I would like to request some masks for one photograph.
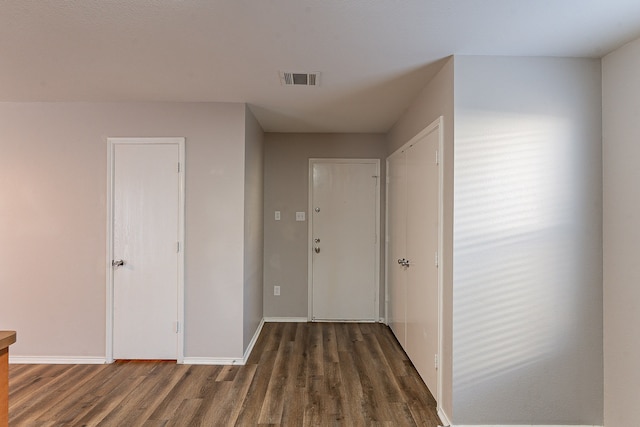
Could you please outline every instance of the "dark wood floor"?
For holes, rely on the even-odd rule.
[[[264,328],[246,366],[221,366],[179,365],[174,362],[118,362],[108,365],[10,365],[10,395],[9,426],[26,426],[244,426],[438,426],[434,400],[388,328],[382,324],[324,323],[267,323]]]

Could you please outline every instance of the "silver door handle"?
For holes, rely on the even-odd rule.
[[[406,258],[402,258],[397,260],[398,264],[399,264],[404,267],[409,267],[410,265],[410,264],[409,260],[405,259]]]
[[[317,247],[317,245],[314,249],[315,253],[320,253],[320,247]]]
[[[125,263],[125,261],[123,260],[112,260],[112,266],[115,267],[123,266]]]

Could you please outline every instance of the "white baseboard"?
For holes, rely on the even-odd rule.
[[[305,317],[265,317],[264,320],[265,323],[287,322],[298,323],[305,323],[309,320]]]
[[[70,357],[48,356],[15,356],[9,355],[9,363],[12,364],[106,364],[107,362],[104,357]]]
[[[198,357],[185,357],[182,364],[203,365],[243,365],[244,361],[243,358],[220,358]]]
[[[448,418],[444,410],[440,407],[437,408],[437,413],[441,423],[438,427],[602,427],[604,426],[588,425],[549,425],[504,425],[500,424],[484,425],[472,425],[452,424]]]
[[[504,425],[500,424],[484,425],[465,425],[455,424],[448,427],[604,427],[597,425],[544,425],[540,424],[532,425]]]
[[[437,414],[442,424],[442,426],[451,426],[451,423],[443,409],[439,406],[437,408]]]
[[[265,322],[264,317],[260,322],[242,358],[220,358],[198,357],[184,357],[183,364],[204,365],[245,365],[256,343]]]
[[[250,342],[245,351],[243,358],[243,366],[247,361],[252,351],[264,325],[265,321],[264,317],[260,322]]]
[[[9,355],[9,364],[106,364],[107,360],[103,357],[72,357],[36,356],[15,356]],[[196,357],[184,357],[183,364],[220,365],[244,365],[250,355],[264,325],[266,319],[262,319],[257,328],[242,358],[218,358]]]
[[[305,323],[309,322],[308,318],[304,317],[265,317],[264,320],[265,323],[291,322],[292,323]],[[375,320],[342,320],[339,322],[369,323],[375,323]],[[383,316],[376,321],[380,323],[386,324],[386,320]]]

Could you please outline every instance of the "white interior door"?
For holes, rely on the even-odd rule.
[[[406,312],[407,286],[406,269],[400,264],[407,256],[406,243],[407,199],[406,152],[398,152],[387,159],[387,225],[386,229],[387,235],[387,275],[388,297],[390,303],[388,315],[389,325],[403,348],[406,346]]]
[[[182,146],[167,140],[121,141],[112,139],[112,254],[113,258],[112,275],[113,305],[113,359],[179,359],[178,344],[179,296],[181,280],[181,172],[180,167]]]
[[[311,271],[311,320],[377,321],[378,267],[379,192],[378,188],[379,160],[358,161],[354,160],[311,160],[310,162],[310,183],[311,187],[310,208],[311,220],[310,227],[311,251],[310,255]]]
[[[406,151],[407,186],[406,257],[408,261],[407,274],[407,308],[406,351],[431,392],[436,396],[437,390],[437,371],[434,359],[438,353],[438,297],[438,271],[436,260],[438,249],[439,178],[439,172],[436,158],[439,142],[439,133],[434,131],[419,140]]]

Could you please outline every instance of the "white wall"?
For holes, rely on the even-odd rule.
[[[453,324],[452,303],[453,290],[452,277],[453,219],[453,179],[454,81],[454,59],[450,57],[443,61],[441,69],[419,94],[389,132],[387,136],[388,154],[396,150],[439,117],[443,115],[444,127],[444,151],[442,155],[444,171],[443,195],[444,211],[443,236],[443,253],[440,266],[443,270],[443,349],[441,356],[440,366],[443,372],[442,391],[443,395],[439,404],[447,417],[452,417],[452,332]]]
[[[248,107],[245,110],[245,145],[244,216],[244,313],[243,352],[247,349],[263,317],[263,268],[264,226],[263,216],[264,194],[264,147],[263,143],[264,135],[263,130]]]
[[[455,57],[455,114],[453,326],[453,420],[455,424],[566,424],[603,425],[602,336],[601,85],[599,60],[532,58],[464,57]]]
[[[640,406],[638,402],[640,391],[640,273],[638,258],[640,251],[640,227],[638,211],[640,207],[640,168],[638,162],[640,157],[640,38],[604,57],[602,65],[603,79],[603,116],[604,258],[604,392],[605,426],[610,427],[630,427],[640,425]]]
[[[185,343],[185,357],[241,357],[243,352],[243,292],[245,172],[245,108],[244,104],[180,103],[121,104],[65,103],[1,103],[0,108],[0,289],[3,306],[0,312],[0,327],[18,330],[18,341],[12,348],[13,356],[86,357],[105,357],[105,292],[107,137],[186,136]]]

